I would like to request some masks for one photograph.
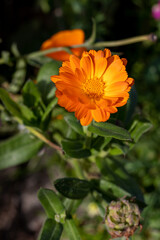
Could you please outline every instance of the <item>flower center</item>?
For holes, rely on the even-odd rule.
[[[98,100],[102,97],[104,93],[105,83],[104,83],[102,78],[100,79],[96,77],[95,77],[91,79],[85,79],[87,80],[83,83],[82,88],[86,95],[91,98],[97,100]]]

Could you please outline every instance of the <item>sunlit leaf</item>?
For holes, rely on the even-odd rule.
[[[38,240],[59,240],[61,236],[63,229],[63,228],[62,224],[56,222],[52,219],[47,219],[44,224],[42,229],[38,238]]]
[[[49,219],[50,218],[55,219],[60,222],[62,221],[63,222],[65,218],[65,209],[61,201],[54,191],[50,190],[51,189],[40,188],[40,190],[38,192],[38,197]]]
[[[73,219],[67,219],[65,222],[64,227],[69,239],[70,240],[81,240],[81,238],[78,231]]]
[[[57,104],[57,100],[55,97],[48,105],[45,111],[43,116],[42,117],[42,121],[44,122],[50,113],[56,105]]]
[[[94,123],[94,125],[90,125],[88,129],[91,132],[96,134],[100,136],[107,137],[111,137],[121,140],[131,140],[131,137],[128,131],[125,129],[110,123],[106,123],[100,122],[102,123]]]
[[[40,101],[41,103],[41,96],[39,91],[37,87],[33,82],[34,81],[28,80],[30,81],[27,81],[23,88],[22,92],[23,96],[24,104],[28,106],[29,107],[33,108],[33,106],[36,106]]]
[[[26,132],[17,135],[7,140],[6,140],[0,144],[0,169],[9,168],[7,167],[15,166],[19,164],[21,164],[29,160],[34,156],[35,156],[38,151],[42,146],[43,143],[39,140],[33,137],[27,133]]]
[[[0,98],[9,112],[15,116],[19,118],[23,118],[22,117],[21,111],[18,104],[12,100],[7,91],[1,88],[0,89]]]
[[[70,114],[64,117],[65,120],[72,129],[81,135],[85,135],[83,131],[83,129],[81,125],[77,119],[76,119],[74,115]]]
[[[134,140],[134,142],[137,142],[142,135],[151,129],[152,125],[150,122],[144,122],[136,120],[135,120],[132,125],[130,129],[130,132],[131,136]]]

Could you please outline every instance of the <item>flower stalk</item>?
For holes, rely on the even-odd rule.
[[[72,46],[66,47],[57,47],[51,48],[44,50],[37,51],[26,55],[25,57],[27,60],[42,56],[46,55],[50,53],[61,51],[65,51],[69,53],[71,53],[70,47],[71,48],[79,48],[84,47],[87,49],[91,49],[91,48],[95,49],[107,47],[115,47],[127,45],[136,43],[140,42],[149,41],[153,42],[157,40],[157,36],[154,34],[146,34],[148,35],[143,35],[129,38],[120,40],[112,41],[106,41],[94,43],[92,41],[88,40],[82,44],[70,45]]]

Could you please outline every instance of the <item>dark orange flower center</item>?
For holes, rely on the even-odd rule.
[[[104,92],[105,84],[102,78],[93,77],[95,78],[88,79],[83,83],[82,88],[85,93],[88,97],[93,99],[98,100],[103,96]]]

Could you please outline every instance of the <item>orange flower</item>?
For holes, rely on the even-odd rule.
[[[99,51],[91,50],[88,52],[83,52],[82,58],[80,59],[73,55],[71,55],[69,61],[63,62],[61,69],[60,67],[59,75],[51,76],[51,80],[55,83],[57,89],[56,91],[56,95],[58,99],[58,104],[63,107],[70,112],[75,112],[76,119],[80,120],[82,125],[89,125],[93,119],[97,122],[104,122],[108,120],[110,116],[110,113],[114,113],[117,112],[117,107],[125,105],[129,97],[128,91],[129,92],[134,82],[133,78],[129,78],[125,67],[127,63],[127,60],[116,55],[111,56],[110,50],[106,49],[103,51]]]
[[[65,47],[74,45],[83,44],[84,42],[85,35],[82,29],[76,29],[74,30],[69,30],[61,31],[55,34],[49,39],[44,42],[41,47],[41,50],[44,50],[55,47]],[[70,54],[64,51],[60,51],[56,52],[52,52],[54,53],[47,54],[47,56],[56,60],[62,61],[69,60]],[[73,48],[70,50],[74,53],[73,54],[79,57],[83,54],[81,53],[86,49],[84,48]]]

